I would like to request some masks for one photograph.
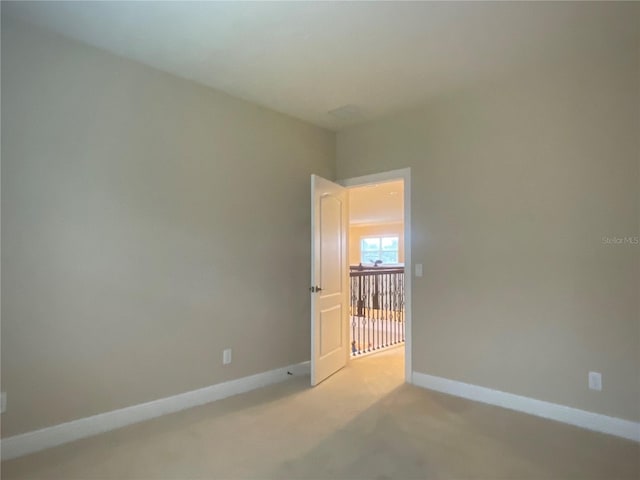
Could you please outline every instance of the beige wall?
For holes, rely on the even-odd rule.
[[[399,236],[399,262],[404,263],[404,223],[387,223],[389,224],[367,225],[350,225],[349,230],[349,256],[351,265],[358,265],[360,262],[360,242],[361,238],[369,236]]]
[[[576,49],[576,58],[559,60],[558,64],[449,94],[421,109],[337,134],[338,178],[346,178],[411,166],[412,250],[414,262],[424,264],[425,276],[413,281],[413,369],[417,371],[632,420],[640,421],[640,246],[603,244],[603,237],[639,236],[640,202],[640,64],[637,7],[618,5],[594,27],[599,49]],[[588,370],[603,372],[603,392],[587,390]],[[620,24],[635,34],[624,44],[607,40]]]
[[[334,134],[169,75],[2,17],[2,390],[8,393],[8,411],[1,416],[3,437],[182,392],[309,359],[309,298],[306,288],[310,275],[309,174],[334,177],[335,138]],[[233,347],[233,364],[223,369],[220,358],[224,347]]]

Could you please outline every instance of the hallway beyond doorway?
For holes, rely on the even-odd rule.
[[[352,359],[396,346],[405,342],[405,237],[404,178],[349,187],[349,262],[350,300],[349,311],[350,351]]]

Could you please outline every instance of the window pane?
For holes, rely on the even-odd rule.
[[[381,259],[383,262],[383,264],[394,263],[398,263],[398,252],[396,251],[384,251],[382,252],[381,253]]]
[[[381,244],[382,250],[398,250],[398,245],[399,241],[398,237],[383,237],[381,240]]]
[[[361,240],[361,250],[364,251],[376,251],[376,252],[380,250],[380,238],[365,238]]]
[[[378,251],[374,252],[368,252],[362,251],[361,254],[361,263],[369,263],[373,264],[374,263],[378,260],[380,259],[380,255]]]

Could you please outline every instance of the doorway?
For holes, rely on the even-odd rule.
[[[395,343],[404,343],[404,381],[412,383],[411,302],[411,255],[410,168],[388,172],[347,179],[335,183],[315,175],[311,175],[311,285],[309,289],[311,293],[311,385],[315,386],[345,366],[351,358],[355,347],[357,353],[376,351],[382,344],[368,337],[362,338],[363,334],[383,337],[385,347]],[[376,269],[374,278],[369,280],[369,294],[357,295],[354,288],[354,304],[352,309],[350,299],[350,271],[348,251],[349,188],[389,183],[400,180],[403,192],[395,191],[403,200],[402,228],[404,265],[400,269],[400,235],[395,241],[393,236],[382,237],[361,246],[367,253],[364,264],[376,247],[372,269]],[[360,323],[360,340],[352,324],[351,312],[358,312],[359,307],[368,315],[374,314],[376,327],[383,327],[381,331],[365,332]],[[357,271],[353,276],[363,275],[364,265],[357,264]],[[391,261],[388,269],[380,266],[385,260]],[[402,289],[403,300],[397,296],[398,288]],[[386,310],[386,317],[380,318],[381,310]],[[358,288],[366,288],[366,282],[361,282]],[[367,317],[366,328],[372,319]],[[389,282],[396,284],[389,287]]]
[[[411,263],[410,168],[341,180],[337,182],[347,188],[350,194],[349,254],[350,299],[350,353],[353,358],[404,344],[405,381],[411,384]],[[366,208],[366,202],[372,203],[371,208]]]
[[[348,231],[349,245],[349,322],[351,358],[355,359],[392,348],[403,347],[405,339],[404,307],[405,299],[404,230],[403,179],[347,188],[349,199],[349,227]]]

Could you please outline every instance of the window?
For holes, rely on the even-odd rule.
[[[361,238],[361,263],[374,263],[379,260],[381,260],[383,264],[399,263],[399,237],[395,236],[386,236],[382,237],[369,237]]]

